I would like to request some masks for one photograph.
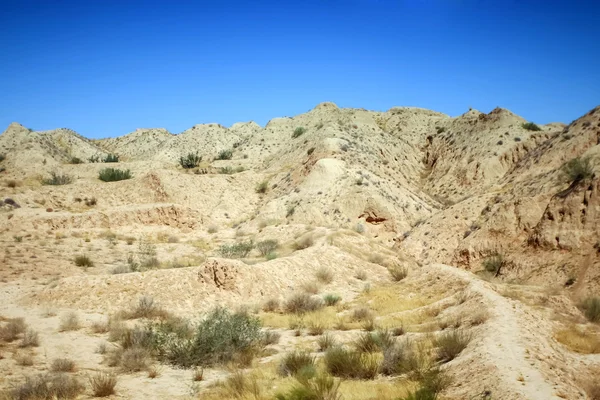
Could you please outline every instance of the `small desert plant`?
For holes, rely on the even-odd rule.
[[[116,375],[110,373],[102,372],[98,372],[93,375],[89,377],[89,381],[94,397],[107,397],[113,395],[115,392],[115,387],[117,383],[117,379]]]
[[[63,332],[64,331],[71,331],[78,330],[80,327],[79,318],[76,312],[70,312],[65,314],[61,317],[61,319],[59,329],[59,331]]]
[[[502,255],[498,253],[495,253],[484,260],[482,264],[485,270],[496,275],[498,275],[501,269],[505,265],[505,261]]]
[[[256,246],[257,249],[262,256],[265,256],[273,252],[277,249],[279,244],[277,240],[272,239],[268,239],[257,243]]]
[[[354,343],[356,350],[360,352],[370,353],[375,352],[386,349],[393,346],[395,344],[395,340],[390,332],[386,330],[384,330],[377,332],[371,332],[362,334]]]
[[[318,349],[322,352],[328,350],[328,349],[333,347],[337,344],[334,337],[331,334],[327,333],[325,334],[320,336],[317,341]]]
[[[597,323],[600,322],[600,297],[589,297],[582,302],[580,306],[584,313],[584,314],[589,321]]]
[[[82,164],[83,162],[83,160],[77,157],[72,157],[69,161],[70,164]]]
[[[342,396],[339,392],[340,382],[325,373],[318,374],[313,370],[306,370],[296,376],[298,384],[290,389],[286,394],[277,394],[275,397],[276,400],[341,400]]]
[[[292,138],[296,138],[300,136],[306,132],[306,129],[303,127],[297,127],[294,131],[292,135]]]
[[[41,180],[44,185],[65,185],[69,184],[73,182],[73,177],[67,174],[60,174],[56,172],[51,172],[51,174],[50,178],[45,179]]]
[[[263,181],[258,184],[257,185],[255,189],[256,193],[263,194],[267,192],[268,188],[268,181]]]
[[[203,381],[204,379],[204,369],[202,368],[196,368],[193,372],[192,377],[192,381],[196,382]]]
[[[148,366],[150,355],[149,351],[147,349],[139,347],[132,347],[123,351],[121,356],[120,363],[122,369],[127,372],[136,372],[144,370],[148,368]]]
[[[277,332],[270,330],[268,330],[263,333],[262,342],[262,344],[266,346],[269,345],[276,344],[279,342],[281,335]]]
[[[526,122],[528,123],[524,123],[520,126],[525,129],[531,131],[541,131],[541,129],[539,126],[532,122]]]
[[[63,374],[45,374],[34,377],[26,377],[24,382],[10,390],[8,394],[10,399],[28,400],[51,399],[72,399],[78,397],[86,388],[74,377]]]
[[[337,304],[340,300],[341,302],[341,298],[339,295],[333,294],[326,294],[323,298],[325,305],[329,306],[333,306]]]
[[[318,336],[323,334],[325,330],[325,326],[319,322],[313,321],[308,324],[308,334],[311,336]]]
[[[301,370],[308,367],[311,368],[315,368],[315,357],[310,354],[311,353],[300,351],[293,351],[295,352],[288,353],[283,357],[280,363],[278,371],[281,376],[294,376]]]
[[[301,237],[294,242],[294,247],[296,250],[300,250],[305,249],[312,246],[314,244],[314,240],[312,236],[312,235],[309,234]]]
[[[268,312],[273,312],[277,310],[279,308],[280,304],[279,300],[273,298],[266,301],[263,306],[263,311]]]
[[[132,178],[132,174],[131,174],[130,170],[124,170],[113,168],[104,168],[99,173],[99,179],[105,182],[109,182],[125,180]]]
[[[147,318],[162,317],[167,317],[168,312],[163,309],[156,303],[152,297],[148,296],[143,296],[138,299],[136,306],[130,311],[124,313],[124,316],[129,319]]]
[[[324,358],[326,370],[332,375],[342,378],[351,379],[374,379],[377,375],[379,371],[379,363],[377,358],[372,355],[348,350],[342,347],[334,347],[327,350]]]
[[[323,307],[323,302],[320,298],[311,296],[307,293],[297,293],[288,298],[284,305],[285,312],[291,313],[300,314],[316,310]]]
[[[219,152],[217,157],[216,160],[228,160],[232,159],[233,155],[233,151],[231,150],[223,150]]]
[[[319,293],[320,288],[317,282],[313,281],[305,281],[301,286],[302,290],[307,293],[311,294],[315,294]]]
[[[561,169],[562,176],[562,180],[568,183],[575,184],[579,182],[587,180],[593,177],[594,173],[593,168],[590,157],[579,158],[581,157],[577,157],[572,159],[563,165]]]
[[[92,163],[96,163],[100,162],[100,155],[96,154],[96,155],[91,156],[88,158],[88,162]]]
[[[58,359],[54,359],[49,369],[53,372],[74,372],[75,370],[75,362],[72,360],[65,358],[56,358]]]
[[[437,359],[441,362],[447,362],[452,360],[458,356],[467,346],[471,340],[471,336],[469,333],[459,330],[453,330],[455,331],[445,332],[434,339],[434,344],[437,348]]]
[[[7,342],[11,342],[17,339],[18,335],[26,331],[27,326],[23,318],[14,318],[8,320],[6,324],[0,327],[0,340]]]
[[[326,284],[328,284],[332,282],[334,278],[333,274],[331,270],[325,267],[322,267],[317,270],[315,275],[319,282]]]
[[[358,307],[353,310],[351,314],[351,317],[353,321],[363,322],[365,321],[372,320],[374,317],[372,311],[365,307]]]
[[[104,159],[103,157],[102,162],[105,163],[115,163],[119,162],[119,156],[115,154],[108,154]]]
[[[360,270],[356,272],[355,277],[355,278],[359,280],[364,281],[368,278],[367,272],[364,270]]]
[[[202,161],[202,157],[198,156],[197,152],[193,153],[189,152],[185,157],[181,156],[179,160],[179,163],[183,169],[190,169],[198,167],[201,161]]]
[[[4,161],[6,157],[5,154],[0,154],[0,162]]]
[[[28,330],[24,332],[22,340],[18,347],[20,347],[24,348],[25,347],[35,347],[39,346],[39,336],[37,332],[31,329],[28,329]]]
[[[239,242],[229,245],[221,245],[218,251],[223,257],[230,258],[243,258],[247,257],[254,247],[254,244],[252,240],[245,242]]]
[[[392,280],[397,282],[403,280],[408,274],[408,270],[406,267],[396,266],[392,266],[388,268],[388,270],[392,279]]]
[[[76,266],[81,267],[93,267],[94,265],[93,261],[91,260],[89,256],[85,255],[79,255],[74,258],[74,262]]]
[[[34,359],[32,354],[26,353],[19,353],[15,354],[14,359],[16,361],[17,365],[24,366],[32,366],[34,363]]]
[[[221,167],[219,170],[219,174],[231,175],[234,173],[234,169],[233,168],[229,166],[224,166],[226,167]]]

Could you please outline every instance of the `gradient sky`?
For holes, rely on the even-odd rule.
[[[121,135],[141,127],[165,127],[176,134],[198,123],[217,122],[227,126],[235,122],[253,120],[262,125],[273,117],[291,116],[308,111],[322,101],[332,101],[341,106],[385,111],[393,106],[419,106],[457,116],[472,107],[487,112],[499,105],[537,123],[570,122],[600,103],[600,1],[487,0],[407,0],[199,1],[121,1],[105,0],[55,1],[0,0],[0,132],[13,120],[37,131],[67,126],[88,137],[98,138]]]

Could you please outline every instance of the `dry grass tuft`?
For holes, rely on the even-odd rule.
[[[284,308],[286,312],[291,313],[300,314],[316,310],[323,307],[323,302],[320,298],[314,297],[306,293],[298,293],[291,296],[285,303]]]
[[[573,351],[584,354],[596,354],[600,353],[600,332],[594,329],[588,329],[572,324],[567,327],[556,332],[554,338],[559,342],[566,346]]]
[[[117,383],[117,379],[116,375],[104,372],[98,372],[93,375],[89,377],[89,381],[94,397],[107,397],[115,394],[115,387]]]
[[[380,365],[379,359],[377,355],[362,353],[348,350],[342,347],[333,347],[326,351],[324,359],[326,369],[331,375],[346,379],[374,379],[377,375],[379,371]]]
[[[25,382],[13,388],[9,393],[8,398],[12,399],[27,400],[54,399],[72,399],[78,397],[85,389],[83,385],[74,377],[63,374],[46,374],[33,377],[26,377]]]
[[[74,372],[75,370],[75,362],[69,359],[65,358],[60,358],[53,360],[53,361],[49,369],[53,372]]]
[[[23,318],[13,318],[8,320],[6,324],[0,327],[0,339],[6,342],[11,342],[17,339],[18,335],[26,331],[27,326]]]
[[[472,337],[470,333],[460,330],[454,330],[449,332],[445,332],[435,338],[433,343],[437,348],[437,360],[441,362],[447,362],[452,360],[458,356],[468,345]]]
[[[63,315],[61,318],[59,329],[60,332],[68,331],[72,331],[80,329],[80,324],[78,314],[75,312],[70,312]]]
[[[301,351],[295,351],[290,353],[285,354],[281,361],[278,369],[278,373],[282,376],[294,376],[299,373],[302,369],[311,368],[315,368],[316,362],[314,356],[307,352]]]
[[[317,270],[315,275],[318,281],[324,284],[328,284],[332,282],[333,282],[334,278],[333,272],[329,269],[325,267],[322,267]]]

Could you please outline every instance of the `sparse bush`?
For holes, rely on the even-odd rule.
[[[297,127],[294,131],[292,135],[292,138],[296,138],[302,135],[306,132],[306,129],[303,127]]]
[[[305,249],[312,246],[314,244],[314,240],[312,236],[313,235],[307,234],[298,239],[294,242],[294,247],[296,250],[300,250]]]
[[[135,346],[137,347],[131,347],[124,350],[121,356],[120,363],[122,369],[127,372],[136,372],[141,371],[147,369],[149,361],[150,355],[149,351],[144,348]]]
[[[116,375],[104,372],[98,372],[91,376],[90,375],[89,381],[94,397],[107,397],[115,394],[115,387],[117,383],[117,379]]]
[[[374,379],[377,375],[379,371],[379,363],[377,358],[373,355],[356,352],[345,349],[342,347],[333,347],[326,351],[324,359],[326,369],[331,375],[342,378],[351,379]]]
[[[334,278],[333,274],[331,270],[325,267],[322,267],[317,270],[315,275],[319,282],[326,284],[328,284],[332,282]]]
[[[295,352],[288,353],[283,357],[280,363],[278,371],[281,376],[292,376],[296,375],[299,371],[305,368],[315,368],[315,357],[310,354],[310,353],[302,351],[293,351]]]
[[[562,180],[567,183],[574,184],[587,180],[591,179],[594,175],[592,163],[590,157],[579,158],[581,157],[577,157],[564,164],[561,168]]]
[[[201,161],[202,161],[202,157],[198,156],[197,152],[193,153],[189,152],[185,157],[181,156],[179,160],[179,163],[183,169],[190,169],[195,168],[199,166]]]
[[[257,185],[255,189],[256,193],[263,194],[267,192],[268,190],[268,181],[262,181]]]
[[[334,337],[331,334],[327,333],[325,334],[320,336],[317,341],[318,349],[322,352],[327,350],[337,345]]]
[[[232,175],[234,172],[233,168],[229,166],[224,166],[226,167],[222,167],[219,169],[219,173],[222,174],[228,175]]]
[[[291,313],[300,314],[316,310],[323,307],[323,302],[320,298],[314,297],[306,293],[298,293],[291,296],[285,303],[284,308],[286,312]]]
[[[293,387],[285,394],[277,394],[275,397],[276,400],[341,400],[342,396],[339,392],[340,382],[324,373],[318,374],[314,371],[305,371],[309,373],[302,373],[297,376],[298,385]]]
[[[74,372],[75,370],[75,365],[74,361],[71,360],[66,358],[57,358],[59,359],[54,359],[51,365],[50,370],[53,372]]]
[[[35,347],[39,346],[39,336],[37,332],[31,329],[28,329],[28,330],[24,332],[22,340],[19,346],[23,348],[28,347]]]
[[[81,267],[93,267],[94,265],[93,261],[91,260],[89,256],[85,255],[79,255],[74,258],[74,262],[76,266]]]
[[[72,157],[69,162],[71,164],[82,164],[83,162],[84,161],[77,157]]]
[[[388,268],[388,270],[392,279],[392,280],[397,282],[403,280],[408,274],[408,270],[406,267],[396,266],[392,266]]]
[[[131,174],[130,170],[123,170],[112,168],[104,168],[99,173],[99,179],[105,182],[109,182],[125,180],[132,178],[132,174]]]
[[[374,317],[372,311],[365,307],[357,307],[359,308],[355,308],[352,312],[351,317],[353,321],[364,321],[373,320]]]
[[[5,154],[1,154],[0,152],[0,162],[4,161],[6,158]]]
[[[256,246],[257,249],[262,256],[265,256],[273,252],[277,249],[279,245],[278,241],[273,239],[268,239],[270,240],[265,240],[257,243]]]
[[[539,126],[532,122],[526,122],[528,123],[524,123],[520,126],[525,129],[531,131],[540,131],[542,130]]]
[[[71,175],[65,174],[60,174],[56,172],[51,172],[51,177],[47,179],[43,179],[42,182],[45,185],[65,185],[69,184],[73,182],[73,178]]]
[[[0,327],[0,339],[6,342],[11,342],[17,339],[18,335],[26,331],[27,326],[23,318],[14,318],[8,320],[6,324]]]
[[[329,306],[333,306],[337,304],[340,300],[341,302],[341,298],[339,295],[333,294],[326,294],[323,298],[325,305]]]
[[[270,330],[266,330],[268,331],[263,332],[262,344],[265,346],[269,345],[276,344],[279,342],[281,335],[277,332]]]
[[[384,350],[394,345],[395,341],[391,333],[387,330],[383,330],[376,333],[372,332],[362,334],[354,343],[354,347],[355,347],[357,351],[362,352],[369,353],[376,352],[380,350]]]
[[[80,329],[80,324],[78,315],[74,312],[70,312],[63,315],[60,322],[59,331],[63,332],[64,331],[72,331]]]
[[[137,305],[130,311],[123,313],[123,316],[129,319],[147,318],[164,317],[168,316],[168,312],[162,308],[156,303],[152,297],[148,296],[143,296],[138,299]]]
[[[266,312],[272,312],[276,311],[279,307],[280,303],[279,304],[279,300],[273,298],[266,301],[263,306],[263,310]]]
[[[231,150],[223,150],[219,152],[217,157],[216,160],[228,160],[232,159],[233,155],[233,151]]]
[[[600,322],[600,297],[591,297],[584,300],[579,307],[583,310],[584,314],[589,321],[596,323]]]
[[[498,253],[496,253],[486,258],[483,262],[483,266],[485,270],[498,276],[501,268],[505,265],[505,261],[502,255]]]
[[[219,252],[223,257],[230,258],[243,258],[247,257],[254,247],[254,244],[252,240],[245,242],[238,242],[234,244],[228,245],[223,245],[219,247]]]
[[[17,365],[24,366],[32,366],[34,363],[34,359],[32,354],[24,353],[19,353],[15,354],[14,359],[16,361]]]
[[[46,374],[33,377],[26,377],[24,382],[18,385],[8,392],[8,398],[21,400],[60,399],[74,399],[84,391],[85,387],[81,384],[77,378],[63,374]]]
[[[119,162],[119,156],[115,154],[108,154],[104,159],[103,157],[102,162],[105,163],[115,163]]]
[[[96,154],[96,155],[91,156],[88,158],[88,162],[92,163],[96,163],[100,162],[100,155]]]
[[[469,333],[459,330],[453,330],[455,331],[445,332],[438,336],[434,340],[434,344],[437,348],[437,359],[441,362],[447,362],[452,360],[458,356],[467,346],[471,340],[471,336]]]
[[[325,326],[319,322],[317,322],[313,321],[308,324],[308,334],[311,336],[318,336],[323,334],[325,330]]]

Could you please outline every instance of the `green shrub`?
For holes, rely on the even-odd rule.
[[[284,306],[285,312],[291,313],[300,314],[316,310],[323,307],[323,302],[320,298],[311,296],[307,293],[298,293],[293,295],[285,302]]]
[[[327,350],[324,358],[326,370],[332,375],[338,377],[348,379],[374,379],[378,374],[380,365],[376,356],[348,350],[341,347],[334,347]]]
[[[104,159],[103,157],[102,162],[105,163],[115,163],[119,162],[119,156],[115,154],[108,154]]]
[[[436,127],[436,130],[438,134],[440,134],[444,132],[445,131],[445,127]]]
[[[278,371],[281,376],[293,376],[297,374],[301,369],[308,368],[315,368],[315,357],[309,353],[304,351],[293,351],[295,352],[288,353],[283,357],[280,363]]]
[[[263,194],[267,192],[268,190],[268,181],[262,181],[257,185],[255,189],[256,193]]]
[[[92,267],[95,265],[94,264],[90,257],[86,255],[79,255],[74,258],[74,262],[76,266],[81,267]]]
[[[496,253],[483,260],[483,266],[485,270],[491,273],[498,274],[500,270],[504,265],[505,261],[502,255],[498,253]]]
[[[268,261],[272,260],[277,258],[278,256],[276,252],[271,252],[267,254],[266,253],[265,259]]]
[[[393,346],[395,344],[395,340],[389,331],[384,330],[377,332],[368,332],[363,334],[354,342],[354,346],[357,351],[367,353],[371,353],[386,349]]]
[[[272,239],[268,239],[257,243],[256,246],[257,249],[262,256],[266,256],[271,253],[272,253],[278,248],[279,244],[277,240]]]
[[[82,164],[83,162],[84,161],[77,157],[72,157],[69,162],[71,164]]]
[[[337,304],[340,300],[341,302],[341,298],[339,295],[333,294],[326,294],[323,298],[325,305],[329,306],[333,306]]]
[[[219,254],[224,257],[229,258],[243,258],[247,257],[254,247],[254,244],[252,240],[245,242],[239,242],[234,244],[228,245],[224,245],[220,246],[219,250]]]
[[[231,150],[223,150],[219,152],[217,157],[216,160],[228,160],[232,159],[233,155],[233,151]]]
[[[100,155],[93,155],[88,158],[88,162],[92,163],[96,163],[100,162]]]
[[[438,336],[434,340],[434,344],[437,348],[437,360],[441,362],[447,362],[452,360],[458,356],[467,346],[471,340],[471,336],[469,333],[458,330],[447,332],[445,332]]]
[[[524,123],[520,126],[525,129],[531,131],[540,131],[542,130],[539,126],[532,122],[526,122],[528,123]]]
[[[51,177],[47,179],[43,179],[42,182],[45,185],[64,185],[69,184],[73,182],[73,177],[69,175],[65,174],[60,174],[55,172],[51,172]]]
[[[297,127],[294,131],[292,135],[292,138],[296,138],[300,136],[306,132],[306,129],[303,127]]]
[[[592,163],[590,158],[586,157],[582,158],[576,157],[563,165],[561,169],[562,179],[564,182],[574,184],[582,181],[587,180],[592,178],[594,174]]]
[[[197,152],[193,153],[189,152],[185,157],[181,156],[179,160],[179,163],[183,169],[190,169],[198,167],[201,161],[202,161],[202,157],[198,156]]]
[[[131,174],[130,170],[123,170],[112,168],[104,168],[99,173],[99,179],[105,182],[108,182],[124,180],[132,178],[132,174]]]
[[[590,297],[583,301],[580,306],[584,312],[585,316],[589,321],[597,323],[600,322],[600,297]]]

